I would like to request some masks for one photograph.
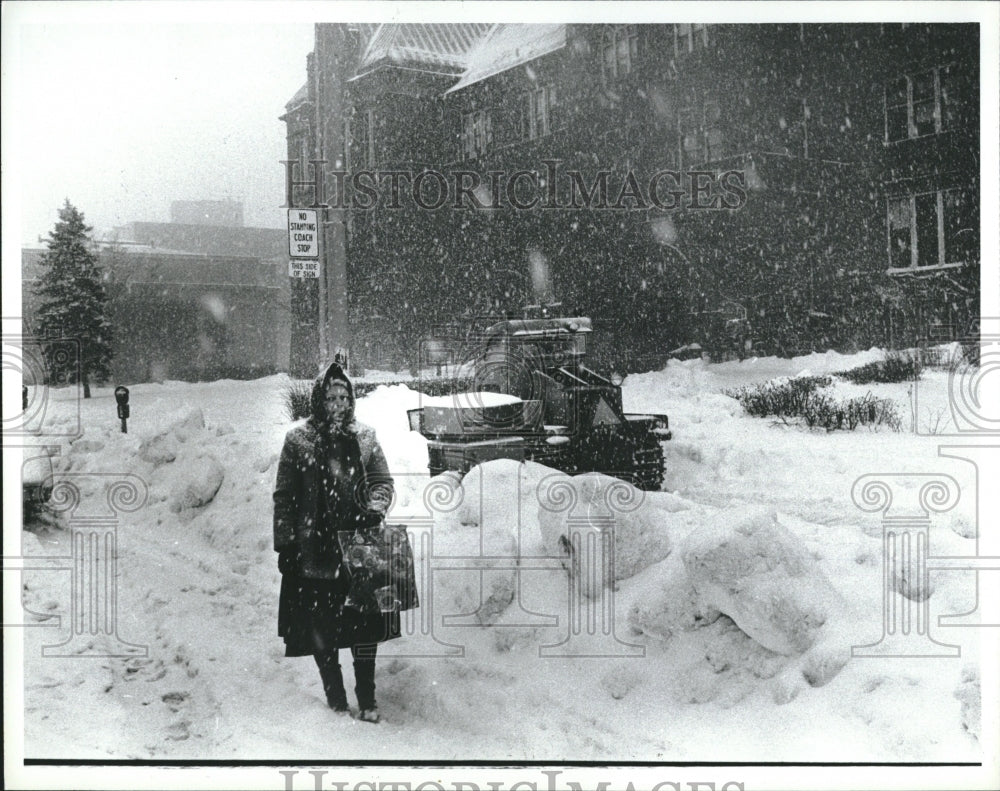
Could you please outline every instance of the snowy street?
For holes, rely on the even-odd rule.
[[[974,575],[967,571],[930,571],[930,637],[961,648],[960,658],[851,657],[851,647],[875,644],[883,634],[882,514],[860,510],[851,498],[856,479],[873,473],[952,476],[961,493],[953,508],[931,515],[929,544],[932,556],[974,555],[975,467],[960,459],[940,457],[934,432],[948,421],[948,372],[928,368],[918,382],[860,387],[835,379],[837,397],[872,394],[895,400],[905,428],[826,432],[749,416],[723,390],[782,376],[831,374],[881,357],[876,349],[848,357],[833,352],[788,360],[770,358],[715,364],[693,359],[625,379],[624,410],[666,412],[672,421],[663,492],[642,493],[593,474],[572,479],[536,464],[493,461],[470,472],[459,491],[452,476],[427,477],[426,440],[408,429],[406,410],[420,405],[422,395],[401,385],[379,388],[357,403],[358,418],[375,427],[395,477],[397,497],[389,522],[409,525],[420,571],[421,606],[409,622],[411,634],[380,648],[376,677],[381,725],[337,717],[327,708],[312,659],[286,659],[276,629],[279,576],[271,539],[272,493],[282,438],[291,425],[281,401],[285,375],[243,382],[145,384],[132,387],[129,434],[120,434],[110,387],[79,403],[83,435],[53,458],[56,479],[72,480],[82,493],[74,511],[22,534],[24,557],[67,558],[23,573],[25,664],[25,755],[32,758],[283,759],[430,759],[704,761],[979,761],[978,629],[940,628],[937,617],[975,608]],[[106,510],[106,482],[126,473],[138,477],[146,504],[118,516],[117,642],[100,633],[86,650],[118,655],[145,646],[145,656],[43,656],[43,649],[70,638],[71,521]],[[586,549],[588,534],[614,524],[614,558],[607,587],[586,552],[569,558],[558,547],[574,531]],[[74,391],[51,391],[44,420],[51,432],[76,420]],[[342,658],[348,690],[354,686],[350,662]]]

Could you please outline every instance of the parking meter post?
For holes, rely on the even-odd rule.
[[[121,433],[127,433],[127,420],[130,415],[129,400],[129,389],[123,386],[119,386],[115,388],[114,394],[117,404],[117,414],[121,421]]]

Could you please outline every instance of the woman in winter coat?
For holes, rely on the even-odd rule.
[[[338,531],[365,531],[379,527],[393,497],[393,481],[373,429],[354,420],[354,393],[352,384],[339,364],[333,363],[315,383],[311,395],[311,415],[306,423],[287,432],[278,467],[274,495],[274,544],[282,577],[279,604],[278,632],[286,644],[286,657],[312,655],[319,668],[328,705],[338,712],[349,712],[339,660],[339,648],[352,649],[360,720],[379,722],[374,680],[376,644],[400,635],[399,613],[365,612],[345,605],[350,581],[337,535]]]

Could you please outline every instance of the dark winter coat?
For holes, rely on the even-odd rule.
[[[399,635],[398,615],[373,615],[360,622],[352,611],[346,620],[341,610],[350,581],[336,533],[361,530],[389,508],[393,495],[393,483],[384,454],[372,428],[355,421],[353,387],[338,364],[333,364],[314,384],[311,397],[311,414],[306,423],[287,432],[279,463],[274,493],[273,547],[290,558],[283,571],[279,608],[279,635],[285,638],[287,656],[311,654],[318,648],[344,647],[387,639]],[[345,381],[350,395],[350,408],[342,424],[331,426],[325,413],[325,390],[331,378]]]

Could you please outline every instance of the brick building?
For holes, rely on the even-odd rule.
[[[188,200],[172,201],[170,209],[171,223],[216,226],[243,227],[243,207],[242,202],[226,199],[224,200]]]
[[[695,342],[721,353],[777,353],[915,343],[937,327],[963,330],[979,312],[978,31],[976,25],[686,25],[512,25],[317,25],[315,50],[307,57],[307,82],[286,107],[289,160],[325,159],[326,184],[336,184],[328,279],[347,293],[341,334],[363,361],[376,364],[412,359],[417,340],[459,315],[512,311],[540,298],[556,298],[593,317],[607,355],[630,358],[633,369],[658,364],[674,346]],[[305,342],[313,330],[305,313],[296,323]],[[394,171],[403,187],[398,202],[390,190]],[[305,206],[314,196],[301,188],[294,198]]]
[[[181,379],[252,378],[289,370],[290,322],[285,231],[190,223],[134,222],[116,230],[114,242],[95,242],[95,251],[105,276],[113,335],[112,381],[117,384]],[[38,298],[34,292],[45,247],[22,249],[22,309],[25,320],[24,337],[32,337]]]

